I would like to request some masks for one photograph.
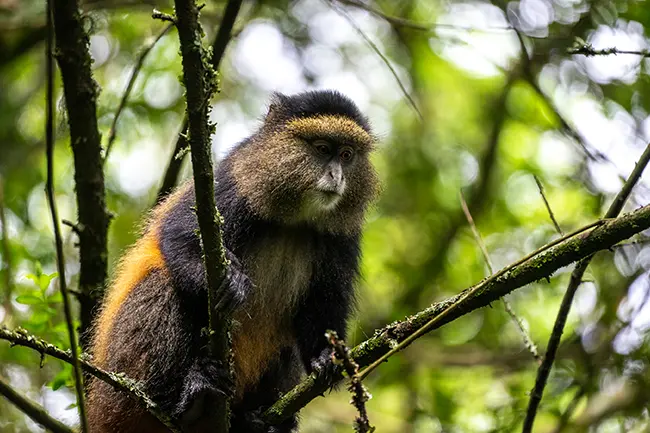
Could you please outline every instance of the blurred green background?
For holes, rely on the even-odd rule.
[[[372,2],[302,0],[298,1],[245,1],[220,71],[221,91],[213,100],[213,155],[218,159],[259,125],[272,92],[294,93],[307,89],[335,88],[352,98],[368,116],[380,140],[374,160],[383,182],[383,194],[369,216],[363,241],[364,257],[357,316],[350,324],[350,346],[362,342],[378,328],[456,293],[485,277],[489,272],[460,208],[459,191],[464,193],[495,267],[501,268],[557,237],[534,178],[539,177],[560,226],[567,232],[601,217],[650,139],[650,60],[639,55],[579,56],[566,52],[577,43],[589,42],[596,48],[647,50],[650,7],[645,1],[570,0],[474,1],[409,0]],[[53,233],[45,196],[44,93],[44,0],[0,0],[0,201],[1,217],[0,320],[9,327],[20,326],[64,348],[68,345],[56,283]],[[535,424],[535,432],[650,432],[650,292],[649,287],[650,251],[642,234],[627,244],[599,254],[592,263],[575,300],[564,339]],[[368,404],[370,420],[379,432],[519,432],[538,367],[500,301],[464,317],[423,338],[379,368],[365,382],[373,397]],[[116,139],[106,164],[107,203],[114,217],[108,234],[111,270],[121,254],[136,238],[139,221],[153,204],[183,119],[184,102],[177,34],[173,29],[154,46],[144,63],[117,127]],[[170,1],[87,0],[83,6],[91,39],[94,74],[101,88],[98,117],[104,141],[138,56],[166,26],[149,18],[153,8],[172,13]],[[0,375],[70,426],[77,421],[69,366],[48,358],[39,369],[39,354],[0,341]],[[515,291],[508,299],[543,354],[571,270],[565,268],[549,279]],[[345,387],[310,403],[302,412],[302,432],[350,432],[355,414]],[[57,80],[56,194],[61,218],[76,221],[73,170],[61,85]],[[0,433],[42,431],[4,400],[0,399]],[[77,285],[78,257],[74,232],[63,226],[68,276],[72,290]],[[202,16],[207,45],[214,35],[225,3],[207,0]],[[647,175],[627,205],[628,210],[649,202]],[[186,161],[182,177],[192,176]]]

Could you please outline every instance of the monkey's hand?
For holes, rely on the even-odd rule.
[[[220,395],[231,397],[234,392],[234,386],[226,368],[222,367],[220,363],[211,359],[205,358],[197,361],[190,370],[185,378],[179,402],[171,415],[178,420],[184,431],[195,431],[197,424],[201,425],[209,421],[213,400]]]
[[[226,314],[230,314],[241,305],[252,291],[254,287],[253,283],[246,274],[240,261],[230,250],[226,249],[226,256],[230,263],[228,267],[226,275],[218,291],[217,307],[217,312]]]

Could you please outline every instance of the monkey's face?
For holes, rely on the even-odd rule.
[[[353,120],[343,116],[327,115],[318,115],[310,117],[294,119],[271,130],[262,131],[249,145],[242,148],[234,159],[232,169],[241,194],[245,196],[253,209],[264,217],[288,224],[308,224],[332,232],[355,232],[360,228],[366,208],[377,192],[377,177],[369,159],[373,138]]]
[[[307,151],[312,153],[313,163],[316,167],[316,173],[311,190],[307,191],[303,205],[306,213],[311,214],[320,211],[326,212],[333,210],[345,194],[346,186],[346,175],[352,169],[355,150],[352,146],[344,143],[330,142],[324,139],[321,139],[306,143]]]

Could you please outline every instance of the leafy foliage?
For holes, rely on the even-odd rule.
[[[462,188],[496,270],[558,237],[533,178],[537,175],[559,224],[566,233],[601,217],[650,138],[650,60],[639,55],[583,56],[566,53],[577,42],[584,41],[599,49],[647,50],[650,8],[635,0],[566,2],[546,0],[510,2],[377,1],[370,6],[353,0],[337,2],[388,59],[424,117],[421,122],[381,58],[327,2],[299,1],[248,2],[235,28],[236,36],[219,70],[222,90],[213,100],[214,154],[218,157],[258,125],[271,91],[294,92],[309,88],[337,88],[355,100],[368,115],[380,139],[374,161],[383,179],[383,192],[366,225],[358,312],[350,328],[350,346],[366,339],[374,330],[458,292],[488,275],[484,260],[460,209],[458,194]],[[0,0],[0,171],[5,242],[0,243],[0,319],[6,326],[20,326],[62,348],[68,348],[58,289],[50,219],[45,198],[43,0]],[[519,432],[538,365],[524,347],[521,334],[499,302],[435,331],[386,363],[363,383],[374,396],[367,404],[370,421],[382,432]],[[646,431],[650,351],[649,262],[646,234],[595,257],[580,288],[538,416],[534,431]],[[109,236],[109,261],[112,269],[123,251],[137,238],[139,222],[152,206],[182,123],[184,107],[178,37],[173,29],[158,42],[144,60],[116,129],[116,139],[105,165],[108,206],[113,215]],[[153,5],[129,0],[86,0],[85,21],[91,36],[94,75],[100,86],[98,121],[105,144],[115,111],[140,53],[166,26],[149,18]],[[75,424],[69,365],[46,359],[41,370],[39,354],[0,342],[0,374],[65,422]],[[567,268],[508,297],[543,354],[571,271]],[[76,222],[75,186],[64,105],[59,85],[55,182],[60,217]],[[355,412],[344,389],[315,401],[302,411],[302,432],[350,431]],[[0,401],[0,431],[39,431],[37,427],[5,401]],[[78,285],[78,254],[74,230],[64,225],[67,277],[72,290]],[[208,41],[214,36],[224,4],[210,1],[201,13]],[[647,179],[635,191],[627,210],[649,202]],[[171,2],[156,2],[156,8],[171,13]]]

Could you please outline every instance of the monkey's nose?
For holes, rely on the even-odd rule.
[[[332,182],[333,186],[337,187],[338,188],[341,183],[342,179],[342,172],[341,168],[337,163],[336,165],[330,166],[327,174],[328,180]]]

